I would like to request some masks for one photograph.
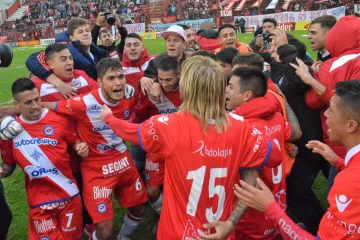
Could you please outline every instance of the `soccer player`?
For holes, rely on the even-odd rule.
[[[226,48],[236,48],[239,52],[240,53],[245,53],[252,52],[252,51],[248,45],[244,43],[238,42],[237,41],[236,33],[235,28],[233,25],[229,24],[224,24],[219,27],[218,32],[219,39],[222,46],[221,47],[216,49],[214,53],[218,53],[222,50]]]
[[[21,114],[16,120],[22,125],[23,131],[12,140],[2,142],[2,156],[3,162],[0,168],[0,178],[8,177],[12,174],[17,163],[22,168],[25,174],[25,182],[28,199],[29,208],[29,239],[79,239],[82,235],[82,211],[78,188],[75,180],[71,172],[69,156],[67,152],[68,145],[73,145],[74,150],[82,157],[86,157],[89,153],[89,149],[86,143],[82,142],[78,139],[73,123],[66,118],[55,113],[47,109],[41,108],[41,103],[39,92],[32,81],[26,78],[22,78],[15,81],[12,86],[12,92],[14,99],[14,104],[20,108]]]
[[[329,129],[328,132],[330,139],[333,143],[344,145],[347,150],[346,159],[336,158],[334,162],[332,156],[336,156],[329,146],[318,141],[310,141],[307,147],[312,148],[314,152],[319,153],[325,157],[328,161],[333,163],[339,172],[335,179],[334,184],[328,195],[328,200],[330,205],[322,219],[316,237],[302,229],[291,220],[276,202],[271,192],[266,185],[259,178],[257,181],[261,189],[256,189],[240,181],[241,189],[237,184],[235,194],[248,206],[264,213],[280,233],[283,239],[306,239],[311,240],[320,239],[324,240],[337,239],[353,239],[360,238],[359,225],[360,225],[359,210],[360,198],[358,189],[360,178],[359,174],[360,150],[360,132],[359,128],[360,118],[358,103],[360,96],[360,80],[350,80],[336,84],[336,94],[332,97],[330,107],[325,113]]]
[[[116,118],[108,107],[103,107],[101,117],[118,135],[132,142],[139,144],[148,152],[160,155],[165,159],[164,194],[163,206],[156,239],[194,239],[201,233],[208,231],[204,223],[218,220],[223,221],[216,228],[223,240],[238,222],[239,205],[230,213],[235,204],[234,197],[231,190],[239,170],[245,167],[256,167],[264,164],[274,167],[280,164],[280,153],[276,145],[258,130],[253,128],[241,116],[227,114],[224,108],[225,102],[225,96],[226,78],[220,65],[209,58],[200,56],[196,56],[184,61],[180,83],[180,90],[182,102],[179,112],[168,115],[155,115],[141,125],[129,123]]]
[[[295,115],[293,112],[289,113],[292,125],[278,112],[270,110],[265,103],[262,108],[265,109],[265,114],[252,116],[242,115],[244,118],[270,138],[277,142],[278,146],[281,150],[282,154],[282,163],[276,168],[269,168],[265,166],[262,167],[260,177],[270,188],[276,200],[283,209],[286,210],[286,192],[285,141],[289,140],[293,141],[299,139],[301,135],[300,127]],[[252,100],[262,97],[267,93],[267,79],[264,73],[260,69],[252,67],[235,69],[226,90],[226,108],[236,114],[240,115],[241,111],[241,106],[247,105],[248,109],[252,104]],[[277,239],[278,233],[262,213],[249,209],[236,227],[236,239]]]
[[[117,117],[128,120],[134,104],[133,98],[128,99],[124,98],[124,94],[126,82],[124,77],[124,73],[118,59],[111,58],[107,58],[100,61],[97,66],[99,89],[91,92],[83,96],[76,97],[54,103],[43,104],[61,114],[68,115],[75,119],[77,129],[82,140],[89,144],[90,152],[81,164],[81,171],[84,183],[83,190],[83,197],[85,205],[96,227],[96,231],[93,234],[93,239],[110,239],[114,228],[114,213],[112,205],[112,192],[122,208],[128,208],[128,212],[124,218],[124,224],[117,239],[126,239],[134,231],[145,212],[145,203],[148,199],[141,179],[122,139],[115,134],[107,124],[100,120],[100,110],[102,106],[107,105],[113,110]]]
[[[139,103],[135,106],[134,117],[138,118],[140,123],[151,117],[158,114],[169,114],[177,112],[181,104],[179,88],[180,70],[178,61],[175,58],[167,56],[162,56],[159,61],[158,66],[158,76],[159,82],[164,93],[163,100],[161,103],[153,100],[148,96],[140,92]],[[160,215],[162,204],[162,198],[161,187],[163,183],[165,165],[164,160],[161,156],[151,153],[146,154],[145,173],[145,177],[146,189],[150,203],[156,212]]]

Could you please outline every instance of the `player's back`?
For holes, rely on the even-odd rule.
[[[291,129],[290,124],[286,121],[282,115],[278,113],[268,115],[266,118],[258,118],[246,119],[254,126],[275,142],[281,150],[282,155],[282,163],[275,168],[264,166],[261,169],[260,177],[270,189],[274,195],[275,199],[285,211],[286,205],[286,183],[285,160],[285,149],[284,145],[286,140],[290,139]],[[278,232],[274,228],[271,222],[267,221],[264,214],[252,209],[249,209],[236,227],[237,233],[237,239],[244,239],[244,235],[253,239],[274,239],[278,236]]]
[[[225,220],[230,214],[235,202],[235,196],[232,190],[240,167],[258,166],[266,159],[268,148],[264,149],[265,136],[255,130],[239,116],[229,116],[230,125],[225,133],[218,133],[214,124],[210,123],[207,131],[203,130],[198,119],[187,113],[173,113],[168,116],[155,116],[145,123],[145,129],[153,127],[154,131],[152,137],[159,140],[163,136],[173,143],[166,143],[173,146],[164,152],[166,165],[164,187],[164,202],[158,230],[158,239],[195,239],[199,231],[207,231],[202,228],[202,224],[216,220]],[[146,142],[142,142],[147,150]]]

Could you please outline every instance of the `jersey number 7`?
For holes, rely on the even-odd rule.
[[[212,207],[206,209],[206,218],[208,222],[211,222],[219,219],[222,215],[225,201],[225,187],[221,185],[215,185],[216,178],[223,178],[227,176],[227,168],[211,168],[210,171],[209,189],[208,190],[209,194],[209,198],[214,197],[217,193],[219,201],[218,199],[217,211],[214,214]],[[203,166],[196,170],[189,171],[187,176],[187,180],[193,180],[191,190],[189,196],[187,207],[187,214],[192,215],[190,216],[195,216],[200,197],[203,187],[206,170],[206,166]]]

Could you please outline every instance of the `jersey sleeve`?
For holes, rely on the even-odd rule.
[[[171,153],[175,146],[178,138],[179,137],[177,132],[178,128],[176,125],[176,119],[172,118],[167,115],[155,115],[140,125],[138,130],[138,134],[140,146],[143,150],[156,154],[160,154],[163,158],[167,156]]]
[[[25,63],[29,71],[31,72],[40,79],[46,80],[52,73],[53,75],[53,73],[50,68],[46,62],[45,57],[45,52],[38,52],[31,54],[26,61],[26,63]]]
[[[63,100],[59,101],[56,103],[55,112],[65,115],[70,116],[76,119],[82,118],[83,116],[83,114],[86,110],[86,106],[81,97],[79,96],[75,96],[77,97],[73,97],[67,100]]]
[[[15,165],[17,164],[14,158],[13,152],[12,149],[12,140],[2,140],[1,143],[1,157],[3,162],[8,164],[11,165]]]
[[[290,139],[291,135],[291,131],[292,131],[290,122],[286,121],[285,120],[284,129],[284,141],[286,141]]]
[[[243,147],[240,158],[241,158],[240,164],[239,168],[253,168],[265,166],[270,167],[276,167],[280,164],[282,159],[280,150],[277,144],[273,140],[269,139],[266,135],[262,134],[259,130],[254,127],[252,127],[248,124],[246,124],[249,129],[243,139],[246,139],[246,142]]]
[[[75,122],[68,118],[69,117],[64,117],[64,122],[66,122],[64,130],[63,139],[70,145],[74,144],[78,138],[77,132],[75,126]]]

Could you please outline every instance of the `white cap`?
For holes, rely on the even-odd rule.
[[[173,25],[171,26],[165,31],[161,33],[161,37],[165,39],[167,36],[172,35],[176,35],[184,39],[185,43],[187,39],[187,36],[185,30],[181,27],[177,25]]]

